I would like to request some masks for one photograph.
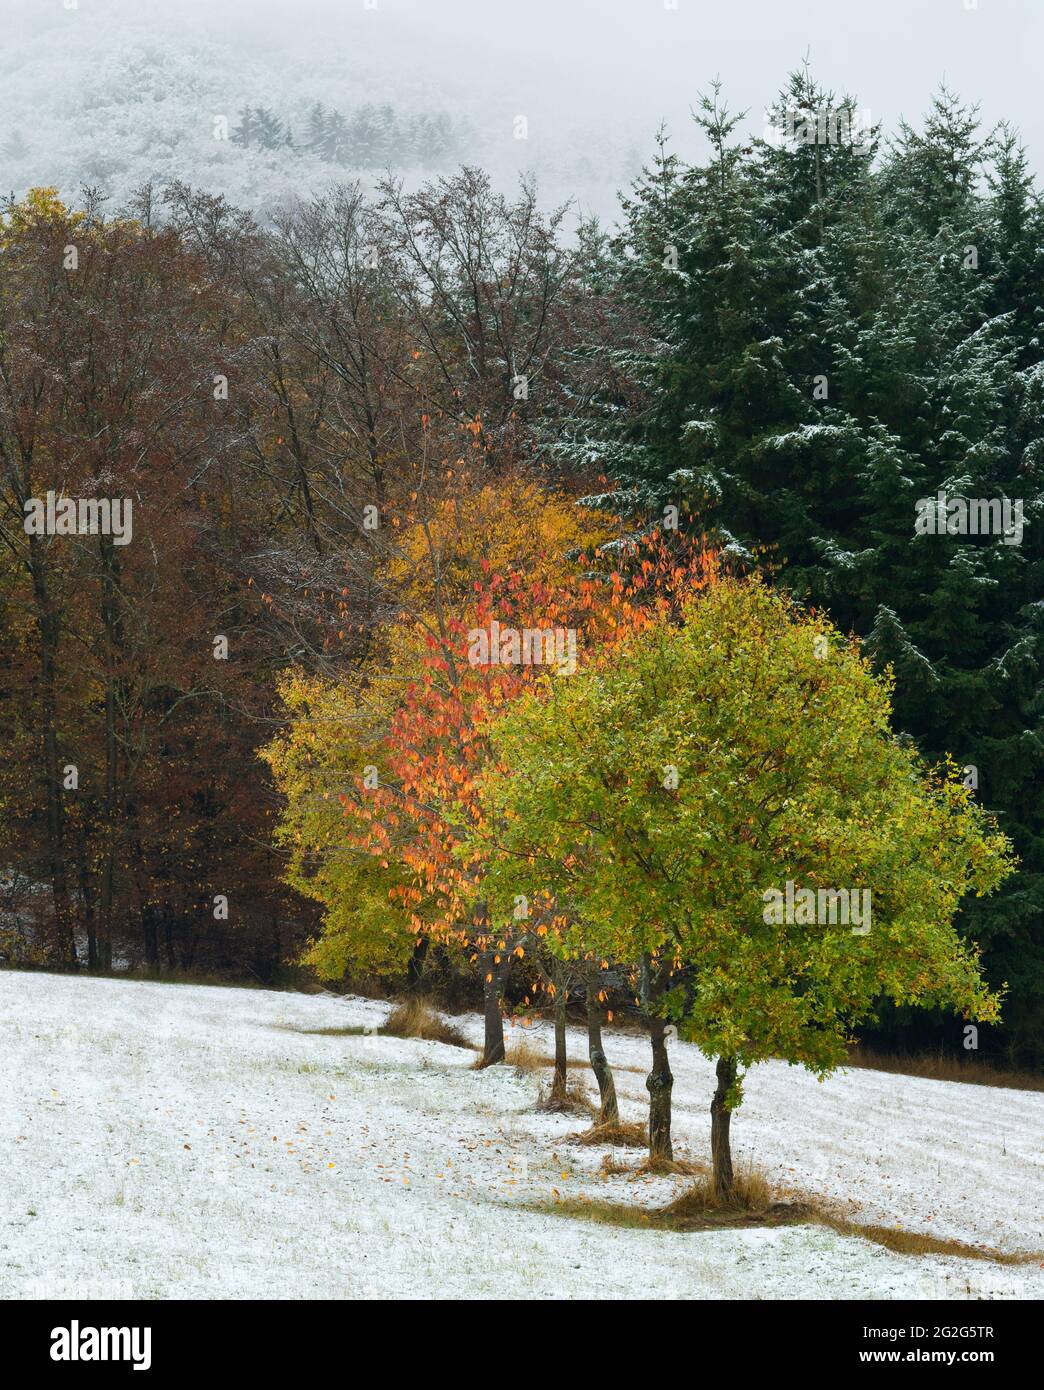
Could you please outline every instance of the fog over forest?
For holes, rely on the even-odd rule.
[[[547,203],[575,199],[579,209],[612,218],[617,195],[651,154],[655,129],[664,121],[680,154],[699,152],[688,109],[716,76],[753,136],[764,133],[764,112],[792,68],[807,58],[818,81],[856,96],[861,110],[891,133],[904,118],[916,124],[939,82],[980,105],[985,127],[1004,116],[1019,129],[1032,154],[1044,147],[1044,127],[1034,71],[1044,35],[1044,7],[1027,0],[885,0],[866,6],[750,0],[733,5],[687,0],[257,0],[0,0],[0,189],[19,195],[32,185],[53,184],[68,198],[91,184],[117,207],[142,181],[182,178],[264,214],[281,200],[348,179],[371,180],[391,166],[411,182],[462,163],[480,164],[506,184],[521,170],[533,170]],[[260,131],[242,128],[242,110],[263,110],[270,124]],[[320,102],[328,124],[313,122]]]

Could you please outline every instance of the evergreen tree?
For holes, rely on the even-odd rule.
[[[254,111],[254,141],[266,150],[274,150],[288,143],[288,133],[279,117],[268,108],[256,107]]]
[[[344,116],[338,111],[332,111],[328,113],[318,151],[321,157],[328,162],[344,163],[348,161],[348,134]]]
[[[437,167],[449,161],[456,145],[453,124],[447,113],[439,112],[434,115],[424,114],[411,120],[404,139],[403,150],[405,158],[427,167]]]
[[[322,102],[316,102],[312,107],[309,113],[306,128],[306,133],[302,144],[305,149],[315,153],[321,154],[326,139],[329,117],[327,110]]]
[[[255,109],[245,106],[240,109],[239,116],[239,123],[231,135],[232,142],[242,147],[247,147],[255,143],[257,139],[257,122]]]
[[[385,130],[380,112],[369,102],[354,111],[349,118],[346,131],[347,143],[345,160],[352,168],[376,168],[382,163]]]

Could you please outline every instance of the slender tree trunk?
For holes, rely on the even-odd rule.
[[[115,866],[114,829],[111,822],[106,830],[107,845],[101,880],[100,911],[99,915],[100,927],[97,946],[98,968],[104,971],[111,970],[112,954],[112,920],[113,914]]]
[[[54,905],[56,932],[56,953],[61,963],[76,966],[76,950],[72,908],[67,881],[64,836],[64,812],[62,804],[61,777],[58,761],[56,730],[56,703],[53,692],[54,670],[51,654],[42,654],[41,661],[43,672],[43,708],[44,773],[46,781],[47,812],[48,867]]]
[[[111,674],[106,685],[105,708],[105,803],[104,857],[102,866],[99,919],[99,963],[102,970],[111,970],[112,930],[115,885],[117,753],[116,730],[116,693]],[[107,619],[106,626],[111,626]]]
[[[118,706],[123,684],[118,675],[123,633],[120,612],[120,573],[112,540],[102,536],[100,543],[102,574],[101,618],[107,636],[109,669],[107,676],[105,698],[105,849],[101,880],[98,953],[100,969],[109,971],[112,964],[112,929],[115,900],[119,788],[119,749],[117,735]]]
[[[88,971],[94,973],[99,967],[98,942],[94,906],[89,894],[90,890],[85,863],[81,862],[79,875],[80,881],[80,893],[82,904],[83,919],[87,937],[88,959]]]
[[[428,936],[422,936],[416,942],[407,967],[407,990],[411,993],[416,993],[422,988],[423,980],[424,966],[429,947],[429,940]]]
[[[99,968],[99,962],[96,926],[93,907],[89,904],[84,907],[87,939],[88,959],[88,973],[95,973]]]
[[[652,1069],[646,1079],[646,1085],[650,1095],[649,1138],[649,1155],[651,1160],[671,1160],[673,1156],[671,1133],[671,1099],[673,1083],[673,1076],[670,1070],[667,1047],[666,1020],[654,1015],[648,1019],[652,1049]]]
[[[196,920],[189,920],[184,923],[187,929],[185,934],[178,964],[184,970],[190,972],[194,967],[200,939],[200,934]]]
[[[726,1201],[731,1195],[733,1187],[733,1171],[730,1142],[731,1113],[726,1104],[728,1093],[735,1082],[737,1071],[736,1057],[719,1057],[716,1066],[717,1085],[711,1107],[712,1124],[711,1139],[714,1190],[717,1197]]]
[[[33,584],[37,624],[40,640],[41,729],[46,806],[48,876],[51,884],[55,918],[55,955],[58,962],[75,966],[77,961],[72,909],[67,879],[65,847],[65,823],[58,749],[57,663],[59,639],[59,621],[53,607],[38,536],[29,536],[29,568]]]
[[[272,981],[277,981],[283,962],[281,922],[278,914],[273,914],[271,920],[270,948],[268,970],[268,978]]]
[[[81,825],[76,838],[76,863],[81,919],[86,932],[88,957],[88,970],[93,973],[98,967],[97,935],[94,905],[91,889],[88,856],[88,840],[86,828]]]
[[[590,977],[587,983],[587,1013],[589,1060],[599,1087],[600,1097],[600,1110],[598,1120],[599,1125],[615,1124],[619,1123],[619,1111],[613,1075],[602,1046],[602,1024],[597,985]]]
[[[566,1096],[568,1063],[567,1056],[566,1011],[568,996],[564,989],[559,989],[555,996],[554,1015],[555,1059],[551,1096],[555,1100],[564,1100]]]
[[[487,950],[480,953],[479,961],[483,982],[485,1036],[483,1055],[479,1064],[483,1067],[502,1062],[505,1056],[503,1021],[500,1003],[500,971],[494,962],[495,951]]]
[[[140,919],[145,963],[149,969],[154,970],[158,967],[159,955],[158,932],[159,905],[150,899],[156,888],[156,882],[147,869],[144,850],[140,839],[136,834],[130,849],[130,858],[140,909]]]
[[[147,903],[142,907],[141,914],[145,960],[148,967],[154,970],[158,967],[159,959],[159,947],[157,930],[156,909],[153,904]]]

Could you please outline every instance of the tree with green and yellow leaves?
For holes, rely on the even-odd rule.
[[[732,1188],[729,1117],[741,1100],[742,1071],[758,1061],[779,1057],[823,1076],[844,1061],[853,1028],[885,997],[906,1004],[950,1006],[969,1019],[996,1020],[1000,1001],[981,980],[976,950],[958,939],[952,920],[964,896],[991,892],[1013,868],[1010,845],[960,784],[953,768],[931,769],[890,731],[890,686],[835,629],[757,582],[721,578],[684,605],[681,622],[660,621],[623,644],[604,661],[548,681],[507,708],[487,732],[494,752],[481,785],[485,896],[498,911],[521,895],[551,894],[573,927],[547,939],[552,947],[579,959],[593,952],[633,969],[642,1010],[653,1020],[650,1133],[652,1157],[670,1157],[670,1074],[664,1034],[669,1021],[717,1062],[717,1087],[711,1109],[715,1184],[723,1194]]]

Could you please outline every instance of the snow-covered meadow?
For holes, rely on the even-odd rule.
[[[474,1072],[472,1052],[440,1044],[322,1030],[379,1027],[390,1006],[363,999],[0,972],[0,1123],[4,1199],[0,1209],[0,1297],[275,1298],[441,1297],[878,1298],[1039,1298],[1044,1292],[1044,1268],[955,1258],[902,1256],[814,1225],[682,1234],[614,1228],[526,1209],[529,1202],[584,1194],[659,1205],[681,1188],[685,1179],[602,1175],[604,1151],[567,1142],[586,1122],[534,1110],[539,1078],[505,1066]],[[780,1063],[753,1070],[733,1130],[735,1155],[754,1160],[776,1183],[844,1201],[857,1218],[1008,1250],[1044,1249],[1044,1095],[860,1071],[841,1073],[824,1083]],[[692,1158],[707,1158],[712,1067],[693,1047],[677,1043],[673,1055],[676,1142]],[[607,1032],[624,1119],[644,1118],[646,1047],[642,1038]],[[478,1042],[481,1020],[469,1017],[456,1022]],[[569,1038],[574,1058],[584,1056],[584,1037]],[[550,1041],[537,1027],[528,1036],[545,1050]]]

